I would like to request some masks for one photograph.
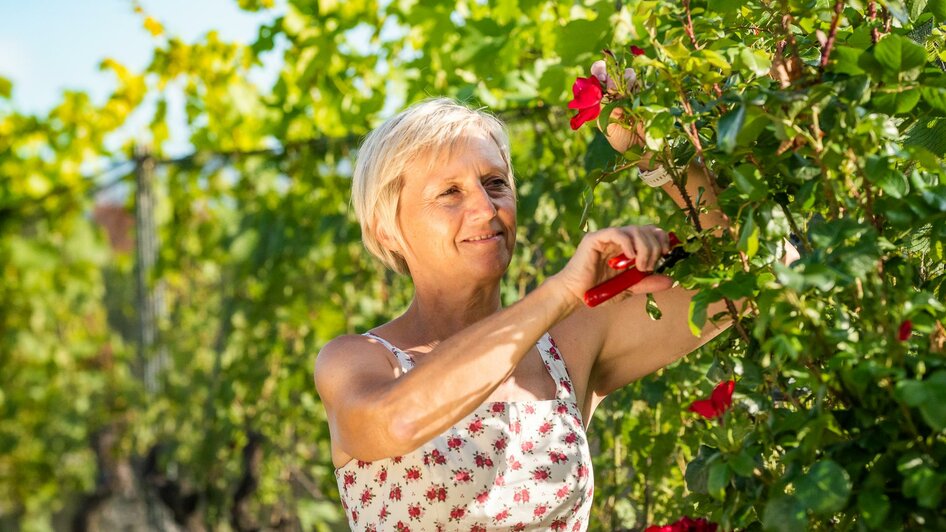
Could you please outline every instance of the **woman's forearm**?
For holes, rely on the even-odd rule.
[[[389,411],[401,413],[393,419],[392,431],[403,447],[400,452],[408,452],[446,430],[482,403],[512,373],[519,362],[545,332],[577,307],[577,303],[563,291],[553,277],[517,303],[467,328],[438,345],[430,363],[419,366],[391,384],[391,392],[385,402],[391,407]]]

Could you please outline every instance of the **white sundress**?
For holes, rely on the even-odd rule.
[[[573,386],[562,358],[550,335],[545,334],[536,344],[546,367],[556,383],[556,399],[549,400],[484,403],[455,425],[411,453],[396,457],[369,462],[352,460],[335,471],[343,507],[353,531],[391,531],[586,530],[593,496],[592,462]],[[366,333],[392,351],[405,373],[414,367],[413,357],[380,337]]]

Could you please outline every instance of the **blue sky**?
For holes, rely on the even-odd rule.
[[[148,63],[154,40],[144,28],[142,16],[135,13],[131,0],[0,0],[0,75],[13,81],[13,106],[20,111],[38,113],[46,111],[58,101],[63,89],[87,90],[97,102],[102,102],[113,86],[112,75],[97,68],[101,60],[107,57],[115,59],[135,71],[143,69]],[[139,0],[145,11],[163,24],[166,32],[192,43],[212,28],[218,30],[223,39],[247,43],[255,40],[257,27],[277,16],[272,12],[251,13],[240,10],[235,0]]]

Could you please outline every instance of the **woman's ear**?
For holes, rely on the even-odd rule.
[[[378,240],[384,248],[397,254],[403,256],[401,247],[391,233],[383,227],[379,226],[376,230]]]

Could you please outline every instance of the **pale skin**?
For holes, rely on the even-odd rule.
[[[403,314],[371,331],[414,356],[416,367],[404,375],[393,355],[377,341],[357,334],[335,338],[323,348],[316,359],[315,382],[328,416],[334,465],[339,468],[352,459],[371,461],[407,454],[446,430],[487,401],[547,400],[555,397],[555,384],[543,364],[535,344],[546,331],[555,339],[569,372],[586,429],[597,406],[609,393],[665,366],[706,343],[728,327],[729,323],[707,323],[698,339],[689,332],[687,317],[692,291],[675,286],[670,278],[656,273],[604,305],[589,310],[581,299],[587,289],[614,275],[605,260],[622,252],[636,259],[639,268],[651,272],[658,258],[669,250],[667,234],[654,226],[609,228],[585,235],[568,264],[520,301],[503,309],[500,300],[500,283],[514,250],[516,225],[516,200],[509,186],[508,169],[494,140],[474,130],[430,166],[419,160],[406,169],[397,212],[403,245],[381,230],[378,236],[382,243],[402,256],[408,264],[415,291],[412,303]],[[664,316],[652,321],[645,311],[646,293],[652,293]],[[700,217],[705,228],[726,223],[720,211],[711,209]],[[691,170],[689,188],[707,187],[704,175]],[[710,316],[726,309],[721,301],[707,309]],[[702,198],[712,206],[716,198],[708,191]]]

